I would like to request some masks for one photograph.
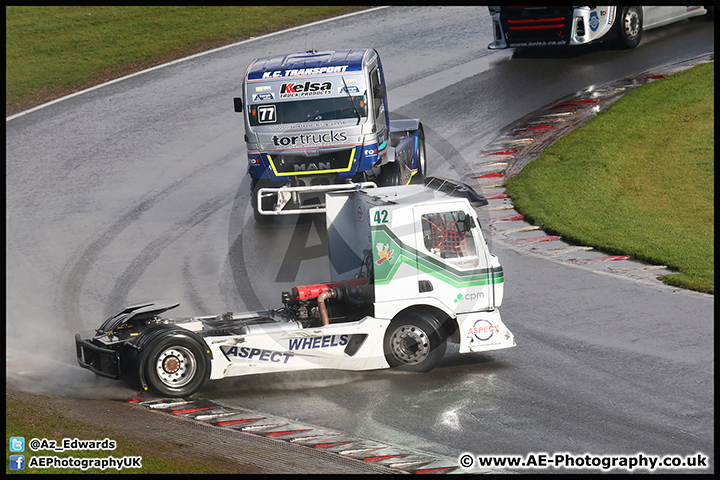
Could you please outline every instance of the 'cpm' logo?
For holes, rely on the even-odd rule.
[[[456,298],[454,299],[454,303],[458,303],[464,300],[472,301],[476,301],[484,298],[484,293],[482,292],[469,292],[471,293],[462,294],[458,294]]]

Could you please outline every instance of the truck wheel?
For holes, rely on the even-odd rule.
[[[638,46],[641,40],[643,31],[643,18],[642,7],[638,6],[627,6],[622,8],[621,13],[617,21],[617,45],[622,49],[632,49]]]
[[[402,168],[400,159],[397,159],[382,166],[381,165],[380,180],[381,186],[395,186],[403,184],[402,173],[401,168]]]
[[[419,129],[419,133],[417,153],[417,173],[411,178],[411,183],[416,184],[423,184],[425,177],[427,173],[426,150],[424,132],[421,125]]]
[[[391,322],[385,334],[384,341],[384,350],[386,359],[391,368],[398,368],[406,371],[421,372],[427,372],[433,369],[443,357],[446,349],[446,340],[443,328],[434,317],[420,312],[407,312]]]
[[[174,330],[155,338],[145,349],[141,361],[147,386],[154,392],[162,396],[175,397],[184,397],[195,393],[204,383],[209,374],[209,363],[203,343],[187,333]]]

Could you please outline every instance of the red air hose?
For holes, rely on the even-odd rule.
[[[355,286],[366,285],[368,282],[368,278],[360,278],[358,279],[353,279],[334,282],[315,284],[293,287],[292,290],[292,297],[296,300],[306,300],[318,297],[321,293],[329,291],[330,289],[338,287],[344,284],[347,284],[351,286]]]

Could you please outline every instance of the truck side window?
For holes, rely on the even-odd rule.
[[[479,262],[475,241],[471,231],[464,228],[466,214],[462,211],[451,211],[447,212],[433,213],[421,215],[421,221],[425,248],[431,253],[445,259],[450,263],[463,268],[470,268],[477,267]]]

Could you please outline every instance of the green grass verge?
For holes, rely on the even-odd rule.
[[[524,168],[520,174],[506,182],[506,193],[512,198],[516,209],[534,224],[571,242],[594,247],[610,254],[625,254],[644,262],[671,267],[680,273],[660,277],[667,284],[701,292],[714,293],[714,61],[649,83],[628,94],[588,123],[560,139]]]
[[[6,7],[6,115],[13,113],[92,85],[177,58],[256,36],[365,8],[341,6],[220,6],[10,6]]]
[[[6,399],[6,444],[9,448],[11,436],[24,436],[26,443],[24,454],[28,463],[31,457],[50,456],[61,458],[73,457],[77,459],[104,458],[111,456],[117,459],[140,456],[142,468],[131,468],[119,470],[115,468],[89,468],[85,471],[78,468],[31,468],[26,464],[25,470],[10,470],[9,453],[6,465],[6,473],[15,475],[19,474],[84,473],[92,474],[103,473],[150,473],[179,474],[196,473],[213,474],[230,472],[190,458],[180,458],[176,455],[170,457],[168,453],[173,447],[172,440],[165,443],[142,441],[141,434],[131,438],[120,434],[116,431],[72,419],[60,410],[53,408],[39,408],[37,404],[25,403]],[[63,438],[84,440],[108,438],[117,442],[117,449],[108,451],[98,450],[94,451],[82,450],[61,452],[47,451],[32,452],[27,445],[32,438],[54,440],[60,443]]]

